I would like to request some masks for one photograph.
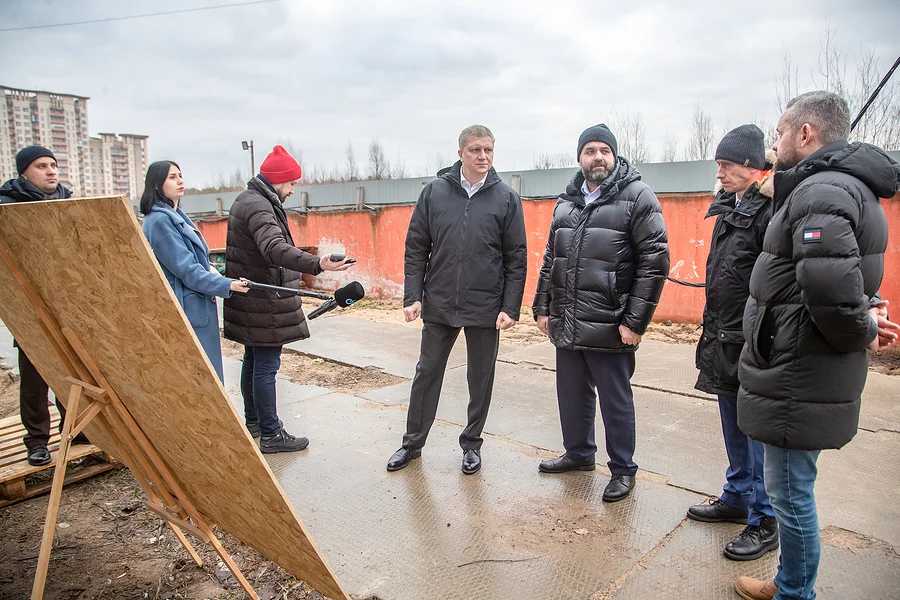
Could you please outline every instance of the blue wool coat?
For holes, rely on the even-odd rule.
[[[157,203],[145,217],[142,228],[167,279],[219,378],[224,384],[223,365],[215,296],[231,297],[230,285],[233,280],[210,272],[209,249],[202,236],[188,216],[180,208],[176,209]]]

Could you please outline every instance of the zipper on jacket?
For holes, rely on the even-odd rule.
[[[457,278],[455,296],[455,306],[458,317],[460,302],[459,304],[459,299],[461,280],[461,275],[463,267],[462,261],[459,260],[457,270]],[[471,201],[471,197],[467,197],[464,212],[464,216],[462,236],[463,248],[465,247],[466,236],[469,206]],[[464,194],[469,195],[463,190]]]

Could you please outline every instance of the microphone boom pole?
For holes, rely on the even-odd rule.
[[[313,292],[291,288],[262,284],[250,281],[247,281],[250,289],[255,289],[292,295],[314,298],[324,300],[332,300],[331,296],[323,293]]]

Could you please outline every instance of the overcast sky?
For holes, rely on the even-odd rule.
[[[258,165],[276,141],[289,139],[302,152],[303,164],[329,168],[341,164],[349,141],[362,165],[371,138],[379,138],[392,161],[401,156],[411,176],[435,166],[437,156],[455,157],[457,133],[472,122],[488,125],[497,136],[495,166],[500,170],[531,168],[537,154],[574,153],[578,135],[585,127],[629,111],[642,113],[653,154],[660,156],[665,135],[675,135],[684,147],[693,110],[698,102],[713,118],[716,134],[747,121],[777,121],[775,84],[786,48],[800,69],[801,91],[812,88],[821,36],[830,22],[847,59],[850,76],[861,50],[874,49],[882,74],[900,53],[900,2],[893,0],[695,1],[691,2],[517,1],[437,2],[402,0],[363,2],[286,0],[279,2],[113,22],[0,33],[1,85],[89,96],[89,131],[149,134],[150,160],[172,159],[180,163],[188,184],[198,187],[238,168],[249,171],[249,154],[241,149],[241,140],[254,139]],[[235,0],[79,0],[0,0],[0,29],[123,16],[239,2]]]

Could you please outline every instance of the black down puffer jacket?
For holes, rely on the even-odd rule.
[[[639,335],[644,333],[655,311],[669,268],[667,234],[658,199],[649,187],[640,181],[640,173],[624,158],[618,156],[616,170],[600,184],[602,189],[600,198],[586,207],[582,190],[584,175],[579,171],[555,206],[533,306],[534,316],[549,316],[549,337],[557,348],[613,352],[633,352],[637,347],[623,344],[618,328],[621,323]]]
[[[233,279],[243,277],[253,282],[297,289],[301,286],[300,273],[320,274],[319,258],[294,246],[285,211],[276,193],[263,181],[255,177],[248,184],[248,189],[238,196],[229,212],[226,254],[226,276]],[[249,346],[281,346],[294,341],[308,338],[310,334],[299,296],[250,289],[246,294],[234,294],[224,300],[224,335],[227,339]]]
[[[789,170],[776,173],[774,199],[776,211],[766,232],[762,253],[753,269],[743,325],[746,341],[739,366],[738,425],[747,435],[770,445],[790,449],[817,450],[843,447],[857,432],[861,394],[867,377],[867,346],[877,335],[876,323],[868,316],[869,299],[877,293],[883,276],[889,226],[878,197],[893,197],[900,183],[900,167],[881,150],[868,144],[839,142],[820,149]]]

